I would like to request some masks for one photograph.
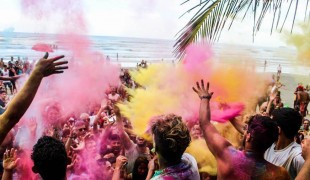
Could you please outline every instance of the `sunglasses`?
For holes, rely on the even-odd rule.
[[[80,128],[82,129],[77,129],[80,131],[86,131],[86,128]]]

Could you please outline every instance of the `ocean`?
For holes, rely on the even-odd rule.
[[[170,63],[174,63],[178,62],[173,53],[174,40],[138,38],[122,37],[100,36],[88,36],[92,43],[91,48],[95,51],[102,53],[106,58],[108,55],[111,62],[119,64],[123,67],[129,68],[134,67],[142,60],[146,60],[149,64],[163,62]],[[224,57],[225,61],[220,63],[236,63],[241,54],[247,56],[252,62],[250,66],[255,65],[256,71],[261,72],[276,72],[279,64],[281,64],[283,73],[305,75],[309,75],[310,69],[304,65],[298,64],[293,59],[297,58],[297,53],[295,49],[291,47],[282,46],[278,47],[266,47],[250,45],[235,45],[216,43],[212,47],[215,57]],[[50,34],[21,33],[15,32],[10,32],[8,33],[0,33],[0,58],[4,58],[5,62],[9,60],[12,55],[16,60],[19,56],[23,60],[33,60],[42,56],[42,52],[36,52],[30,48],[37,43],[44,43],[58,46],[53,55],[65,54],[66,56],[68,52],[58,45],[56,35]],[[264,68],[265,61],[267,61],[267,66]],[[228,62],[230,58],[232,62]],[[241,63],[245,63],[242,60]]]

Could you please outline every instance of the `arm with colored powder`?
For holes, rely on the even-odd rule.
[[[35,96],[36,93],[43,78],[53,74],[63,73],[63,70],[69,68],[66,66],[61,66],[68,63],[67,61],[62,61],[56,62],[65,56],[59,56],[54,58],[48,59],[48,54],[47,52],[43,59],[39,60],[29,78],[21,90],[17,93],[16,97],[12,100],[6,111],[0,116],[0,143],[2,142],[6,135],[14,126],[20,119],[24,114],[30,105]]]
[[[125,150],[126,148],[127,150],[134,146],[134,144],[131,140],[128,134],[125,132],[124,127],[123,121],[121,116],[119,108],[116,106],[114,106],[114,111],[116,116],[116,120],[118,128],[119,129],[121,138],[124,143]]]
[[[200,106],[199,117],[200,126],[203,131],[203,134],[208,147],[213,155],[218,159],[224,160],[224,153],[228,148],[228,147],[232,146],[225,138],[220,135],[220,134],[210,121],[211,119],[210,101],[212,97],[213,93],[213,92],[209,93],[209,83],[207,83],[207,87],[205,89],[204,85],[204,81],[202,79],[201,82],[201,88],[199,83],[197,81],[197,90],[194,86],[193,89],[198,95],[201,100]]]
[[[102,112],[104,111],[105,105],[104,101],[102,101],[101,104],[101,106],[97,114],[96,115],[94,122],[93,129],[94,133],[97,133],[98,131],[98,127],[99,121],[101,117]]]
[[[310,179],[310,148],[310,138],[308,137],[304,139],[301,144],[302,148],[302,155],[305,160],[305,162],[303,166],[297,175],[296,180],[306,180]]]
[[[121,178],[121,174],[123,170],[123,168],[128,161],[127,158],[121,155],[119,156],[118,156],[116,160],[115,167],[112,178],[112,180],[120,180]]]

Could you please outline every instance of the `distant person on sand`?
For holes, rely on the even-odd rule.
[[[267,61],[265,59],[264,66],[264,73],[266,71],[267,63]]]
[[[4,67],[4,62],[2,57],[0,63],[0,68],[3,69]]]
[[[280,76],[282,72],[282,68],[280,63],[277,69],[277,77],[281,77]]]

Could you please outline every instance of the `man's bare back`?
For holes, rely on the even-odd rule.
[[[218,160],[218,179],[231,179],[246,180],[250,179],[261,180],[275,180],[273,179],[282,180],[290,180],[289,175],[285,168],[276,166],[270,163],[263,159],[257,159],[254,154],[243,152],[245,151],[239,151],[232,147],[230,147],[228,151],[225,152],[228,154],[224,155],[228,158],[224,161]]]
[[[300,103],[308,103],[310,99],[309,94],[307,92],[303,91],[298,91],[297,94],[297,101]]]

